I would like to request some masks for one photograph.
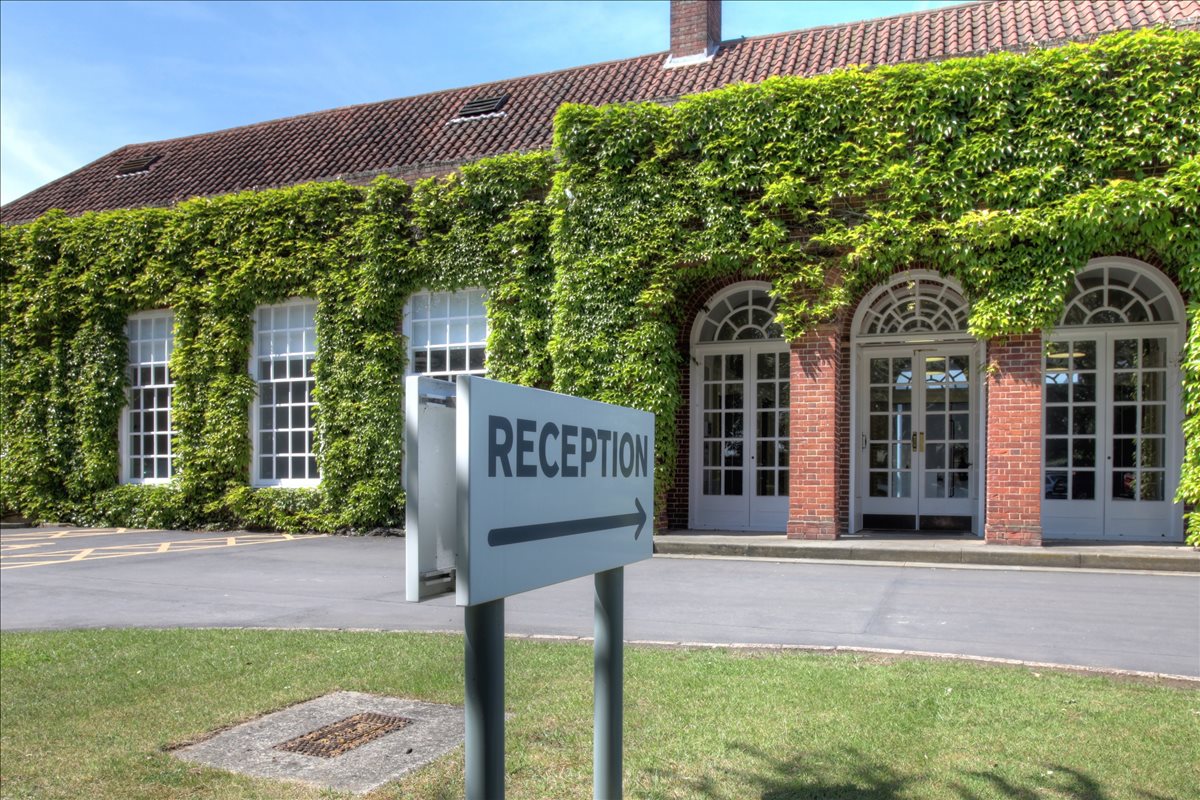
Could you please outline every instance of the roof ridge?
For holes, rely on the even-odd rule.
[[[877,17],[861,20],[829,24],[753,36],[744,36],[722,41],[720,45],[731,44],[746,41],[758,41],[791,36],[802,33],[832,30],[877,24],[899,19],[905,19],[960,10],[969,7],[981,7],[1013,2],[1013,0],[967,0],[961,3]],[[1053,0],[1040,0],[1046,2]]]

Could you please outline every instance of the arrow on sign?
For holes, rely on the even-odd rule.
[[[569,520],[558,522],[490,529],[488,536],[489,546],[500,546],[613,529],[636,525],[635,540],[639,537],[648,517],[639,500],[635,497],[635,512],[624,514]]]

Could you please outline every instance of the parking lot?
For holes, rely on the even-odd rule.
[[[45,530],[33,529],[3,535],[0,547],[0,571],[130,557],[279,543],[296,539],[292,534],[238,532],[234,534],[199,535],[174,531],[111,529],[76,529],[65,528]]]

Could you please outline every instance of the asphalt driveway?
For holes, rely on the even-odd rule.
[[[1068,570],[909,567],[662,557],[626,568],[626,637],[636,640],[893,648],[1200,676],[1200,575]],[[221,626],[419,630],[461,630],[462,612],[449,597],[412,605],[404,600],[404,539],[151,531],[30,529],[0,533],[0,627],[5,631],[97,627],[198,627]],[[591,636],[592,585],[584,578],[510,598],[505,606],[509,633]]]

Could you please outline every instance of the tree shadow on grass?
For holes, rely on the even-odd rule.
[[[1107,792],[1094,778],[1079,770],[1060,765],[1043,765],[1046,772],[1041,786],[1017,785],[995,774],[975,771],[966,774],[989,786],[989,791],[981,794],[957,782],[950,786],[961,800],[984,800],[988,798],[1003,798],[1007,800],[1043,800],[1047,795],[1075,800],[1117,800],[1117,795]],[[1134,789],[1130,800],[1178,800],[1182,799],[1146,790]]]
[[[1046,766],[1047,773],[1045,786],[1034,788],[1024,785],[1018,785],[995,774],[975,771],[966,773],[990,789],[983,794],[957,783],[951,785],[961,800],[981,800],[998,797],[1007,800],[1040,800],[1046,796],[1046,789],[1051,789],[1056,797],[1062,797],[1074,800],[1110,800],[1108,796],[1094,779],[1081,772],[1061,766]]]
[[[886,764],[874,763],[857,749],[848,748],[838,753],[796,753],[781,758],[753,745],[737,744],[731,748],[745,756],[743,767],[730,769],[725,773],[737,783],[755,787],[755,796],[763,800],[899,800],[922,796],[922,789],[931,789],[928,779],[918,773],[904,773]],[[964,780],[950,782],[940,787],[942,793],[965,800],[1042,800],[1048,796],[1070,800],[1119,800],[1116,796],[1107,792],[1096,779],[1079,770],[1059,765],[1044,765],[1042,778],[1035,784],[1014,781],[1001,775],[981,771],[963,772]],[[693,793],[712,800],[727,800],[731,796],[720,787],[726,782],[717,775],[688,781]],[[1165,796],[1143,791],[1137,793],[1138,800],[1174,800]]]
[[[812,753],[798,753],[783,757],[773,755],[753,745],[735,744],[730,748],[744,756],[743,767],[728,769],[725,773],[741,786],[753,786],[760,800],[896,800],[913,797],[909,790],[916,780],[888,766],[870,763],[857,750],[848,750],[843,755],[855,765],[849,772],[844,768],[835,768],[829,765],[829,756]],[[698,796],[718,800],[729,800],[732,796],[720,787],[726,782],[715,775],[689,780],[690,787]],[[826,773],[834,771],[839,774],[835,779]]]

